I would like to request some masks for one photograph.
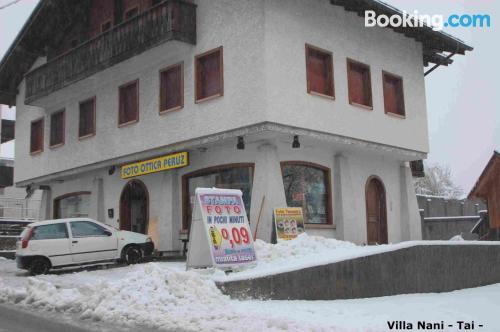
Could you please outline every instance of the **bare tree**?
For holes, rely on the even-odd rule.
[[[449,167],[437,164],[429,164],[425,163],[425,177],[415,179],[415,188],[417,194],[440,196],[453,199],[458,199],[462,198],[464,193],[462,188],[459,186],[454,184],[451,177],[451,171]]]

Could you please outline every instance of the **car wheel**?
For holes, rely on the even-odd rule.
[[[123,255],[123,260],[128,264],[135,264],[139,263],[142,259],[142,252],[140,248],[137,246],[133,245],[125,248],[122,257]]]
[[[35,257],[31,262],[29,266],[29,272],[31,276],[45,274],[49,271],[50,267],[50,262],[45,258],[39,257]]]

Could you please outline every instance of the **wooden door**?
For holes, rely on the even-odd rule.
[[[385,191],[382,182],[378,179],[373,177],[368,180],[366,187],[366,207],[367,229],[367,244],[384,244],[388,243],[386,212]]]
[[[124,188],[121,195],[120,200],[120,230],[124,230],[129,231],[131,230],[131,220],[130,215],[131,217],[130,205],[131,195],[130,184],[128,183]]]

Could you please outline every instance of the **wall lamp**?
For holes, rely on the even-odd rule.
[[[300,144],[298,135],[295,135],[293,139],[292,148],[300,148]]]
[[[236,144],[236,146],[238,150],[244,150],[245,148],[244,138],[242,136],[238,136],[237,146]]]

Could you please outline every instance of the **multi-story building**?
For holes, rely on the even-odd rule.
[[[408,162],[425,158],[428,151],[427,118],[423,67],[428,64],[447,65],[452,61],[447,53],[463,54],[471,48],[455,38],[429,28],[365,28],[363,10],[400,15],[398,11],[377,1],[233,0],[187,1],[118,0],[73,1],[41,0],[0,65],[0,102],[18,106],[15,184],[44,190],[45,218],[87,215],[117,227],[151,233],[160,251],[177,251],[183,246],[180,240],[189,228],[195,187],[241,188],[253,230],[259,222],[257,237],[270,240],[273,207],[303,206],[307,232],[362,243],[382,243],[421,238],[420,219]]]

